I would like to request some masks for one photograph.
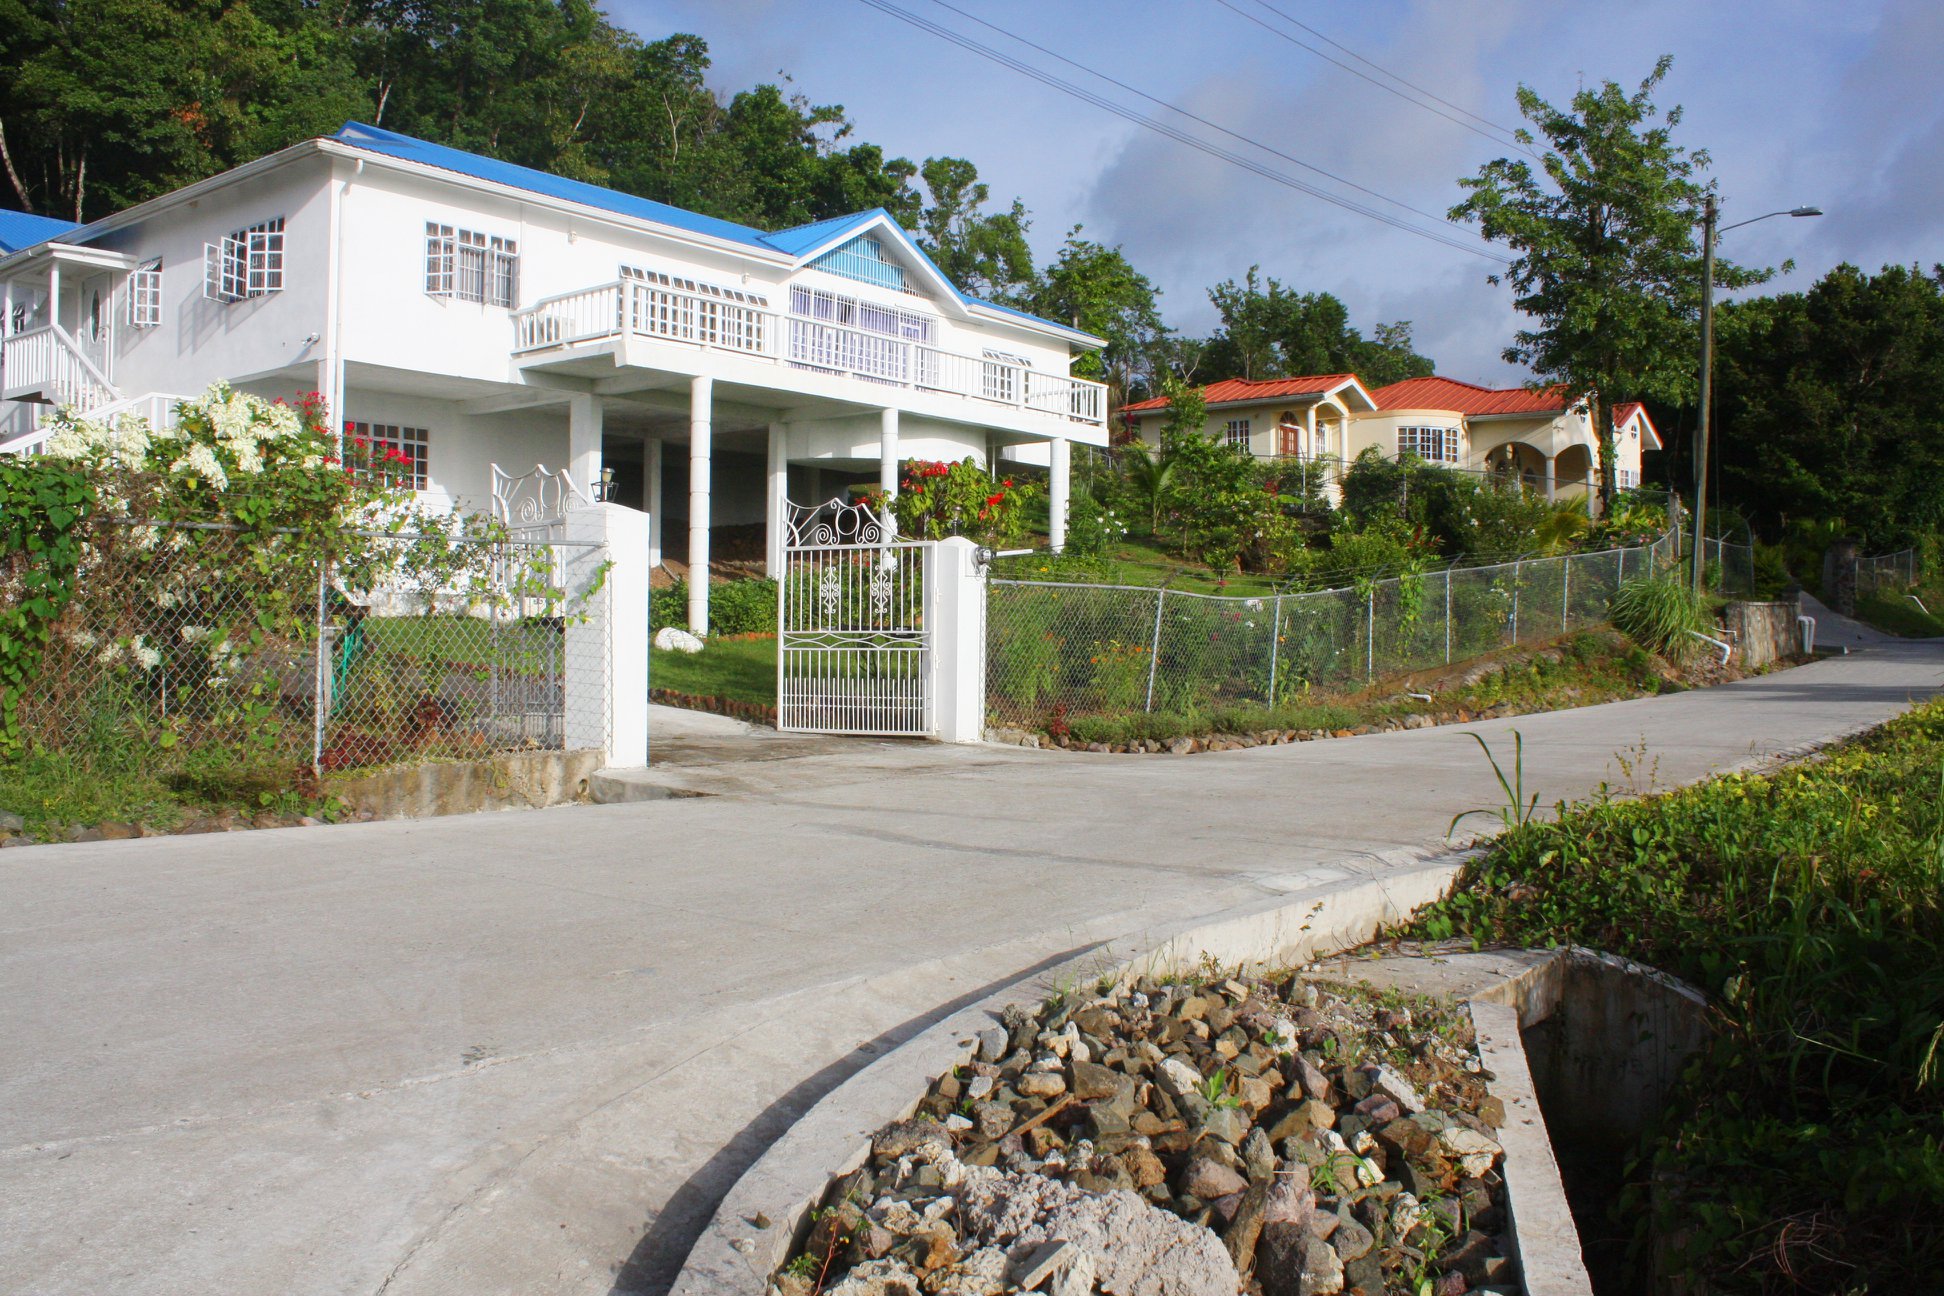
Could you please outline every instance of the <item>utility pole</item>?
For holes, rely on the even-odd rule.
[[[1718,207],[1716,197],[1710,193],[1705,200],[1703,218],[1703,273],[1701,319],[1701,359],[1699,383],[1699,405],[1694,444],[1694,473],[1692,586],[1697,596],[1703,592],[1705,565],[1703,548],[1709,451],[1713,330],[1713,286]]]

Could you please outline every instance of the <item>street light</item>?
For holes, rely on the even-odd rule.
[[[1703,549],[1710,425],[1714,248],[1717,234],[1777,216],[1814,217],[1824,214],[1818,206],[1804,206],[1772,212],[1717,229],[1718,201],[1711,193],[1705,200],[1703,220],[1704,240],[1703,289],[1701,325],[1700,405],[1695,438],[1695,482],[1693,545],[1691,579],[1696,594],[1703,592],[1705,563]]]

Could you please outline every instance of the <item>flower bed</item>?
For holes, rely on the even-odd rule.
[[[1466,1014],[1451,1004],[1284,979],[1210,978],[1196,984],[1141,983],[1115,996],[1012,1013],[980,1036],[976,1060],[936,1079],[914,1117],[878,1131],[867,1164],[834,1182],[805,1240],[772,1281],[773,1296],[997,1296],[1000,1292],[1231,1293],[1248,1288],[1273,1296],[1400,1290],[1446,1296],[1512,1281],[1497,1138],[1503,1107],[1488,1094]]]

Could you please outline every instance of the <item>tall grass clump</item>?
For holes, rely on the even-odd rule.
[[[1823,756],[1764,775],[1733,775],[1643,801],[1598,801],[1513,829],[1469,867],[1452,894],[1419,919],[1419,934],[1528,945],[1581,944],[1618,953],[1680,975],[1708,995],[1720,1028],[1644,1147],[1631,1178],[1626,1216],[1656,1270],[1653,1289],[1695,1292],[1936,1292],[1944,1275],[1944,701],[1935,701]]]
[[[1706,604],[1678,575],[1636,577],[1623,583],[1609,601],[1609,613],[1615,625],[1637,644],[1675,663],[1685,662],[1702,644],[1695,636],[1709,634],[1715,624]]]

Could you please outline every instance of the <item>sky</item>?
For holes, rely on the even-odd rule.
[[[1941,0],[1772,0],[1756,4],[1674,0],[1338,0],[1026,0],[919,0],[894,0],[901,7],[1289,175],[1426,226],[1430,222],[1159,108],[978,24],[970,14],[1274,150],[1426,213],[1440,215],[1463,196],[1456,181],[1509,151],[1502,137],[1464,114],[1506,127],[1520,124],[1514,95],[1523,83],[1556,104],[1605,79],[1633,89],[1664,53],[1675,60],[1656,102],[1685,110],[1675,139],[1707,153],[1723,199],[1722,224],[1801,204],[1825,208],[1822,219],[1774,219],[1722,235],[1721,255],[1749,265],[1796,264],[1770,288],[1804,288],[1835,264],[1935,263],[1944,259],[1944,10]],[[1205,290],[1256,265],[1295,290],[1334,292],[1367,335],[1378,321],[1410,320],[1418,348],[1449,376],[1501,386],[1527,379],[1500,355],[1520,322],[1507,288],[1488,283],[1494,261],[1398,231],[1148,131],[854,0],[609,0],[615,19],[649,39],[684,30],[706,38],[714,61],[710,84],[726,93],[786,75],[811,102],[843,104],[860,138],[915,161],[944,154],[972,159],[999,205],[1019,196],[1033,216],[1032,243],[1045,262],[1077,223],[1089,238],[1116,245],[1161,288],[1163,315],[1175,329],[1204,334],[1217,322]],[[1454,106],[1435,114],[1371,83],[1396,84],[1280,18],[1269,6]],[[1368,74],[1367,81],[1275,35],[1281,30]]]

